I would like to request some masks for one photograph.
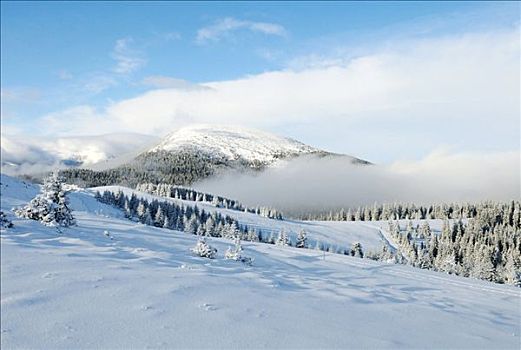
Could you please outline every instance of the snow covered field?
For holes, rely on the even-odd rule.
[[[244,253],[256,259],[251,267],[222,258],[229,241],[214,239],[209,242],[218,249],[218,259],[210,260],[193,256],[190,252],[197,237],[178,232],[145,226],[124,219],[120,211],[95,201],[91,193],[79,192],[70,195],[78,226],[58,231],[33,221],[16,219],[10,209],[31,199],[38,192],[36,187],[2,176],[1,206],[16,226],[1,232],[1,349],[22,348],[366,348],[520,348],[521,292],[519,288],[345,256],[308,250],[253,243],[243,243]],[[324,240],[345,239],[345,243],[371,236],[365,243],[368,247],[382,241],[378,230],[363,223],[320,223],[282,222],[230,211],[245,220],[258,220],[259,225],[306,225],[311,235],[324,235]]]

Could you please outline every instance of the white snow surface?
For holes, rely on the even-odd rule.
[[[36,222],[14,218],[10,207],[23,204],[39,189],[3,175],[1,181],[2,209],[14,223],[15,227],[1,231],[1,349],[29,348],[58,349],[105,348],[202,348],[237,349],[260,348],[417,348],[518,349],[520,345],[520,289],[514,287],[340,255],[257,243],[243,243],[244,254],[255,259],[251,267],[222,257],[231,242],[219,239],[208,239],[209,243],[218,249],[218,259],[210,260],[193,256],[190,252],[196,241],[196,236],[137,224],[123,218],[120,210],[96,202],[91,192],[82,191],[71,193],[71,203],[79,225],[59,232]]]
[[[177,129],[169,134],[156,146],[149,150],[150,152],[161,151],[173,151],[187,149],[195,149],[212,155],[216,157],[220,157],[231,160],[242,159],[249,161],[259,161],[268,164],[275,162],[279,155],[297,155],[321,152],[320,150],[304,144],[292,139],[275,135],[264,131],[234,126],[216,125],[197,124]]]

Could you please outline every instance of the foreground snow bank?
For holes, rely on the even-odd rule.
[[[75,193],[70,200],[79,226],[65,229],[63,235],[36,222],[18,219],[11,214],[15,227],[1,231],[1,349],[22,348],[354,348],[520,348],[520,290],[514,287],[467,279],[396,265],[387,265],[367,260],[309,250],[243,242],[244,252],[255,260],[252,267],[223,257],[230,242],[216,239],[208,241],[219,250],[214,260],[196,257],[190,251],[197,241],[195,236],[136,224],[122,218],[119,212],[96,202],[88,193]],[[9,193],[2,200],[2,210],[9,210],[17,194]]]

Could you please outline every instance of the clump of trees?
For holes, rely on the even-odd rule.
[[[440,234],[431,232],[428,222],[425,221],[415,227],[410,220],[403,230],[397,222],[389,221],[389,231],[394,241],[398,243],[400,252],[403,257],[403,263],[417,267],[468,277],[521,286],[521,232],[519,222],[514,225],[514,221],[510,215],[502,216],[497,206],[495,210],[491,208],[479,212],[477,216],[465,223],[460,219],[451,224],[448,219],[444,220],[442,229]]]
[[[39,221],[48,226],[58,226],[67,227],[75,224],[75,220],[69,207],[69,202],[65,191],[63,187],[64,183],[64,179],[57,174],[59,173],[54,173],[45,179],[41,188],[41,192],[25,206],[15,211],[16,215],[20,217]]]
[[[207,203],[219,208],[223,208],[251,213],[274,219],[283,220],[283,217],[282,213],[273,208],[265,207],[248,208],[240,203],[239,201],[211,194],[198,191],[187,187],[172,185],[165,183],[153,184],[155,183],[141,183],[136,186],[136,190],[139,191],[167,198],[172,198]]]
[[[121,191],[114,192],[110,191],[105,191],[102,193],[98,192],[94,195],[100,202],[118,207],[122,210],[127,218],[149,225],[175,230],[195,235],[211,237],[220,237],[233,239],[238,235],[244,240],[258,240],[257,234],[246,226],[239,225],[238,221],[228,215],[224,215],[218,212],[208,212],[195,206],[189,206],[179,205],[172,202],[153,200],[151,201],[138,197],[133,193],[130,197],[126,195]]]
[[[367,252],[366,257],[371,259],[410,265],[417,267],[468,277],[521,286],[521,201],[502,202],[486,201],[479,203],[455,203],[424,206],[397,203],[360,207],[355,210],[341,210],[336,212],[304,214],[300,216],[305,219],[347,221],[368,221],[389,220],[389,233],[398,246],[398,251],[386,246],[379,252]],[[440,219],[444,221],[441,233],[433,232],[428,223],[428,219]],[[400,227],[398,220],[408,220],[405,227]],[[420,222],[413,226],[413,220]]]

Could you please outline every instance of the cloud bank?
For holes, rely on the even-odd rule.
[[[484,154],[450,154],[445,151],[437,151],[419,161],[411,162],[397,162],[387,166],[357,166],[342,158],[320,159],[307,157],[294,160],[256,175],[230,174],[196,184],[194,188],[238,199],[248,205],[264,205],[276,207],[286,212],[322,211],[337,208],[345,208],[391,202],[437,203],[455,201],[508,200],[520,198],[520,152],[508,152]]]
[[[192,123],[207,123],[234,124],[270,130],[296,137],[307,143],[339,152],[347,152],[378,161],[378,152],[364,141],[369,138],[387,145],[389,153],[396,155],[408,152],[413,144],[422,147],[422,155],[444,143],[456,146],[463,150],[482,149],[493,151],[518,148],[519,126],[520,104],[519,27],[512,30],[490,33],[470,34],[423,40],[393,45],[364,56],[326,61],[321,66],[310,61],[311,67],[273,71],[232,80],[201,83],[201,89],[169,79],[148,78],[145,83],[159,88],[133,98],[112,102],[107,107],[78,106],[44,116],[41,120],[41,129],[53,134],[87,134],[95,132],[140,132],[160,136],[177,127]],[[328,140],[342,140],[342,149],[335,148],[338,144]],[[483,139],[494,141],[484,147]],[[88,113],[90,121],[86,127],[85,117]]]

